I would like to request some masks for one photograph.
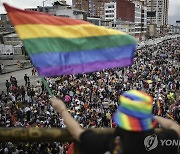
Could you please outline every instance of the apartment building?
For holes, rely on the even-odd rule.
[[[150,24],[155,24],[157,27],[157,29],[159,33],[163,33],[166,29],[168,24],[168,14],[169,0],[147,0],[147,23]]]
[[[0,32],[13,32],[14,30],[14,28],[11,24],[8,18],[7,14],[0,14]]]
[[[105,3],[104,9],[105,7],[105,14],[104,12],[105,16],[104,19],[110,21],[116,21],[116,2],[111,2],[109,3]]]
[[[78,8],[76,9],[81,10],[89,12],[90,16],[97,16],[103,19],[104,19],[105,7],[104,8],[105,3],[108,3],[113,1],[115,0],[72,0],[73,7]]]

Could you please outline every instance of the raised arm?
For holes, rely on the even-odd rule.
[[[60,113],[68,130],[77,141],[81,140],[80,139],[80,136],[83,131],[84,131],[80,126],[78,123],[79,122],[76,122],[67,110],[66,106],[65,106],[64,102],[59,99],[58,99],[55,97],[54,97],[50,99],[51,103],[54,108],[56,112]]]
[[[176,130],[176,132],[179,136],[180,138],[180,127],[177,123],[172,120],[163,118],[164,117],[156,116],[155,117],[155,118],[162,127],[169,129],[173,129],[175,132]]]

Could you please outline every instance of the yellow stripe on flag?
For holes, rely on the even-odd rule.
[[[21,39],[40,38],[51,38],[55,37],[68,38],[78,38],[99,36],[114,35],[126,35],[126,33],[118,31],[112,29],[108,29],[104,27],[98,26],[96,26],[92,24],[85,24],[69,26],[61,26],[53,25],[35,24],[27,24],[23,25],[19,25],[15,26],[16,31],[18,32],[19,36]]]

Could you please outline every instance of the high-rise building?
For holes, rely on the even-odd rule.
[[[104,4],[106,3],[108,3],[115,0],[72,0],[72,3],[74,7],[80,10],[81,10],[89,12],[90,15],[93,16],[97,16],[103,18],[104,16]]]
[[[116,0],[116,8],[117,6],[116,13],[117,11],[116,16],[116,18],[123,21],[127,21],[134,22],[135,20],[135,7],[133,3],[128,0]]]
[[[112,2],[108,3],[105,3],[105,14],[104,19],[107,20],[112,21],[116,21],[116,2]]]
[[[147,12],[148,10],[147,15],[148,15],[147,18],[147,23],[149,24],[153,24],[157,26],[157,30],[160,32],[164,31],[168,24],[168,14],[169,0],[147,0]]]
[[[164,0],[164,8],[163,19],[163,23],[164,25],[168,25],[168,12],[169,8],[168,10],[169,6],[169,0]]]
[[[146,0],[140,0],[141,2],[142,7],[141,8],[141,31],[143,35],[142,34],[142,39],[144,39],[143,36],[144,38],[147,32],[147,11]]]
[[[146,2],[145,4],[144,0],[116,0],[117,5],[116,3],[117,9],[116,17],[118,20],[125,21],[134,22],[135,26],[135,32],[134,30],[135,36],[138,40],[144,39],[143,38],[145,35],[147,27],[147,11]]]

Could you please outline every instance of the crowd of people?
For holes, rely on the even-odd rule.
[[[179,83],[179,76],[180,68],[178,64],[180,60],[180,48],[178,39],[168,39],[156,45],[145,46],[135,52],[134,63],[131,67],[109,69],[97,72],[89,73],[85,74],[71,75],[54,78],[48,78],[46,79],[53,94],[64,101],[69,111],[76,121],[84,128],[107,127],[116,127],[115,123],[112,120],[112,115],[117,109],[119,96],[125,91],[132,89],[142,90],[150,94],[154,98],[153,105],[154,105],[153,114],[172,119],[180,123],[180,98],[179,94],[180,90]],[[38,81],[35,86],[30,83],[30,79],[25,73],[24,80],[24,85],[19,85],[15,77],[11,76],[9,80],[6,80],[6,91],[2,91],[0,95],[0,127],[46,127],[50,128],[53,127],[64,128],[66,127],[61,116],[54,111],[49,101],[50,96],[41,81]],[[9,153],[50,153],[56,153],[65,154],[68,149],[69,143],[26,143],[13,143],[9,142],[0,144],[0,153],[8,154]],[[35,71],[33,68],[32,74],[34,77]]]

